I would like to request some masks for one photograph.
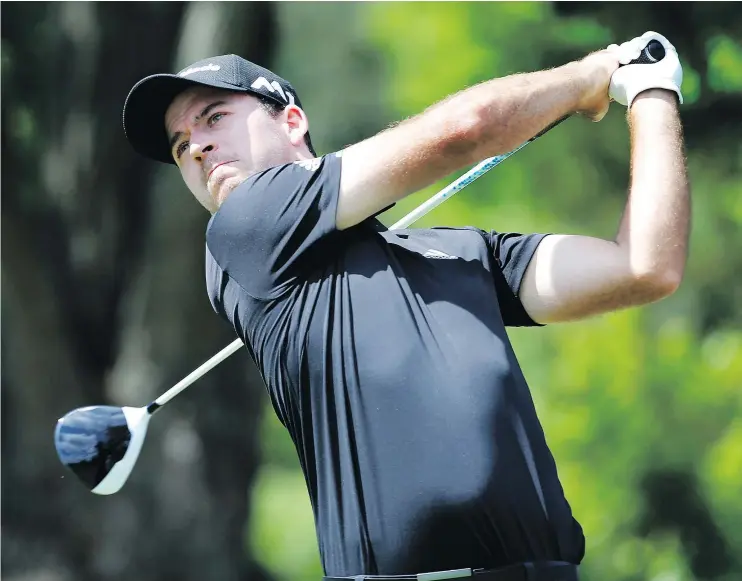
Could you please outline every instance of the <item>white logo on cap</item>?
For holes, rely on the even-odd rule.
[[[211,63],[205,66],[189,68],[182,72],[177,75],[180,77],[185,77],[191,74],[199,72],[208,71],[219,71],[221,67],[219,65],[215,65]]]
[[[269,82],[265,78],[261,76],[251,86],[251,88],[258,90],[263,87],[272,93],[277,92],[279,93],[283,100],[293,105],[295,103],[294,96],[289,92],[284,90],[277,81]]]

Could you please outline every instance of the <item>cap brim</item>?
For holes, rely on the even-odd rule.
[[[168,137],[165,127],[165,112],[178,94],[193,86],[205,86],[245,93],[245,89],[217,81],[208,83],[204,83],[170,74],[157,74],[144,78],[132,88],[125,102],[123,114],[124,130],[127,138],[138,153],[160,162],[173,164],[175,163],[170,150]]]

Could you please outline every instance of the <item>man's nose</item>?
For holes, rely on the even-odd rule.
[[[190,154],[194,160],[200,163],[203,162],[207,154],[216,150],[216,145],[212,143],[198,143],[192,140],[189,147],[190,151]]]

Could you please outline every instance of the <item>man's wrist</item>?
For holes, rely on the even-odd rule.
[[[676,111],[679,107],[679,99],[677,93],[669,89],[655,88],[651,88],[640,92],[636,96],[628,112],[639,111],[654,107],[661,103],[663,107],[669,104]]]
[[[573,61],[562,66],[558,69],[563,75],[563,79],[566,81],[569,93],[573,101],[571,108],[572,111],[579,111],[585,101],[590,91],[591,85],[589,68],[584,65],[581,61]]]

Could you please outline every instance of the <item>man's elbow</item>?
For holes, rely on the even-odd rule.
[[[634,282],[637,298],[640,298],[640,302],[654,302],[668,297],[675,293],[681,285],[683,277],[683,273],[682,269],[665,268],[657,268],[650,271],[635,274]]]

